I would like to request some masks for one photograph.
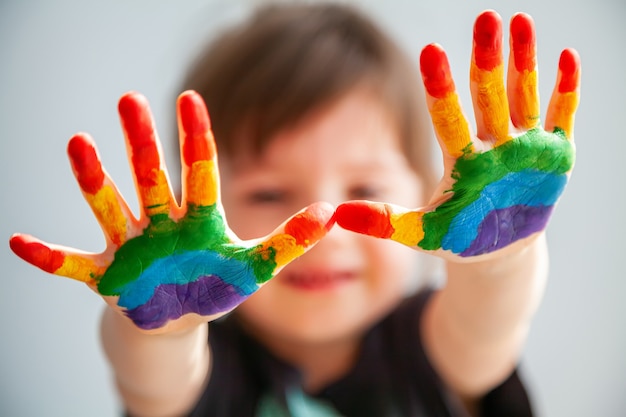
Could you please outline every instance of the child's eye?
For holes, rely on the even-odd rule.
[[[369,185],[364,185],[351,188],[348,193],[348,198],[354,200],[374,200],[379,199],[383,197],[384,190],[380,187]]]
[[[247,201],[252,204],[268,204],[285,202],[287,200],[288,196],[287,192],[280,190],[273,190],[269,189],[267,190],[259,190],[251,192],[246,198]]]

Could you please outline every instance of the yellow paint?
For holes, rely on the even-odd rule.
[[[150,187],[140,186],[140,191],[142,200],[146,214],[150,217],[159,214],[165,214],[169,215],[170,209],[170,192],[168,183],[164,171],[155,168],[151,173],[154,175],[156,184]]]
[[[424,232],[422,226],[422,219],[423,213],[419,212],[410,212],[399,215],[395,214],[390,216],[390,221],[395,231],[391,237],[391,239],[400,243],[410,246],[415,246],[424,238]]]
[[[214,161],[209,161],[203,160],[194,162],[190,168],[188,175],[188,201],[199,206],[207,206],[215,204],[217,197],[217,172]]]
[[[517,107],[523,118],[518,122],[522,124],[516,127],[526,129],[531,129],[537,126],[540,118],[540,107],[537,86],[537,70],[532,71],[524,70],[519,76],[517,88],[517,99],[518,97]]]
[[[445,146],[447,151],[451,156],[458,157],[462,156],[468,145],[472,145],[468,123],[463,114],[459,101],[458,95],[454,92],[448,94],[443,98],[435,100],[429,109],[435,130],[438,136]]]
[[[273,237],[264,243],[261,248],[261,252],[267,253],[270,247],[274,249],[275,253],[275,260],[277,267],[281,267],[287,264],[304,253],[304,247],[297,244],[295,239],[293,236],[286,234],[280,234]]]
[[[578,105],[579,99],[579,94],[576,92],[569,92],[567,93],[562,93],[558,95],[554,104],[554,110],[553,114],[554,120],[554,125],[564,130],[568,138],[571,139],[573,135],[574,115]]]
[[[497,146],[510,140],[509,131],[509,109],[507,96],[504,85],[504,65],[500,64],[490,71],[483,70],[477,67],[475,63],[471,64],[470,77],[472,82],[476,83],[475,100],[477,105],[484,129],[495,141],[495,145]]]
[[[54,272],[55,274],[71,278],[89,284],[96,284],[95,277],[101,276],[104,272],[104,268],[98,267],[93,260],[79,255],[67,254],[61,267]]]
[[[105,185],[95,194],[86,194],[86,198],[100,224],[109,238],[119,247],[126,241],[127,224],[127,220],[123,213],[116,196],[115,192],[111,186]]]

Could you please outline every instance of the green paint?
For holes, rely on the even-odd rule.
[[[263,259],[261,254],[257,253],[255,247],[251,248],[240,247],[232,244],[226,235],[224,221],[221,214],[214,205],[210,206],[198,206],[190,204],[186,215],[176,223],[165,214],[158,214],[151,217],[150,222],[141,235],[128,240],[116,251],[114,260],[103,275],[97,279],[99,292],[104,295],[118,295],[114,291],[135,280],[141,275],[142,271],[158,259],[162,259],[177,253],[196,250],[207,250],[219,253],[225,257],[240,260],[249,264],[257,278],[257,283],[265,282],[271,278],[276,267],[275,252],[271,247],[268,260]]]
[[[450,192],[454,192],[454,197],[444,203],[433,211],[424,215],[423,219],[424,239],[417,244],[422,248],[428,250],[435,250],[440,248],[442,239],[446,234],[453,219],[467,206],[479,198],[481,192],[488,185],[501,179],[509,173],[531,168],[558,175],[568,172],[573,165],[575,157],[574,149],[571,143],[566,139],[564,131],[556,127],[554,133],[549,133],[540,128],[535,128],[516,138],[504,144],[484,153],[472,153],[468,152],[458,159],[453,169],[452,178],[456,180]]]

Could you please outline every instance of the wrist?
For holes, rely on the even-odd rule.
[[[448,277],[472,277],[472,279],[513,277],[521,275],[547,276],[548,264],[548,251],[545,230],[519,241],[508,247],[487,255],[469,259],[453,260],[447,261],[446,266]]]

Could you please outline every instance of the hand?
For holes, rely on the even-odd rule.
[[[87,134],[79,133],[70,139],[68,151],[73,170],[83,193],[100,224],[106,237],[107,247],[101,254],[89,254],[73,249],[45,243],[27,235],[15,234],[9,242],[16,254],[28,262],[48,272],[73,278],[86,283],[127,316],[141,329],[165,331],[208,320],[233,309],[273,276],[285,265],[303,253],[325,235],[332,224],[333,207],[324,203],[313,204],[288,220],[267,237],[252,241],[241,241],[228,229],[219,199],[219,184],[216,151],[204,102],[196,92],[185,92],[178,99],[178,117],[181,142],[183,190],[181,206],[177,205],[170,187],[152,117],[146,99],[137,93],[129,93],[120,98],[119,109],[141,208],[140,218],[135,218],[109,176],[102,168],[95,145]]]
[[[427,94],[427,104],[444,157],[444,177],[427,208],[411,210],[382,203],[358,201],[344,203],[337,208],[336,223],[347,229],[381,238],[388,238],[418,249],[456,260],[493,253],[544,230],[555,205],[567,182],[574,163],[573,122],[579,94],[580,62],[575,50],[567,49],[561,53],[557,82],[547,113],[545,129],[540,126],[534,25],[529,15],[517,14],[511,20],[511,52],[509,60],[507,91],[504,87],[504,65],[502,55],[502,26],[500,17],[494,11],[485,11],[478,17],[475,24],[471,72],[471,89],[477,124],[477,135],[473,136],[461,108],[445,52],[436,44],[425,46],[420,57],[421,71]]]

